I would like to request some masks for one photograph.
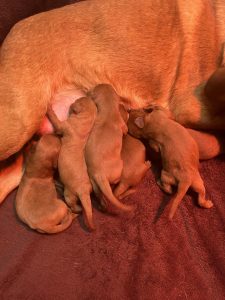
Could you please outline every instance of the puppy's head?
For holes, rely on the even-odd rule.
[[[108,84],[98,84],[93,90],[89,92],[89,94],[96,104],[97,106],[100,105],[103,107],[110,109],[110,104],[112,103],[118,105],[119,105],[120,99],[119,95],[116,92],[112,86]],[[105,104],[107,105],[104,105]]]
[[[92,99],[88,97],[84,97],[77,99],[70,107],[69,111],[69,115],[74,114],[80,114],[86,112],[95,114],[96,112],[96,106]]]
[[[129,133],[137,138],[144,137],[147,132],[149,128],[149,127],[154,128],[154,126],[158,126],[157,124],[160,119],[165,118],[171,118],[171,113],[163,107],[155,105],[150,105],[148,106],[138,110],[131,110],[129,115],[128,126]]]

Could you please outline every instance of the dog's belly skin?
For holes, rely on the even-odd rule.
[[[140,107],[150,103],[157,103],[169,108],[179,122],[190,127],[207,128],[219,128],[224,129],[225,117],[212,117],[206,101],[196,89],[205,82],[217,66],[222,44],[225,38],[220,31],[220,25],[216,21],[216,7],[212,9],[210,1],[195,0],[191,5],[182,0],[172,1],[128,0],[114,1],[93,0],[83,2],[34,16],[18,23],[11,31],[2,46],[0,56],[0,117],[1,121],[0,140],[0,160],[3,160],[20,149],[40,127],[48,106],[57,90],[68,84],[85,92],[99,83],[108,83],[112,85],[120,96],[127,100],[127,104],[133,107]],[[221,5],[220,9],[225,13],[225,5]]]
[[[56,114],[59,120],[62,121],[67,120],[68,116],[70,105],[80,98],[86,96],[86,95],[83,91],[78,89],[74,89],[74,87],[70,87],[68,86],[66,87],[65,87],[59,91],[54,95],[53,96],[51,102],[52,108]],[[45,116],[41,123],[40,127],[37,132],[38,135],[48,134],[54,132],[53,127],[47,116]]]

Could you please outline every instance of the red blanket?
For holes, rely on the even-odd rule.
[[[184,198],[172,222],[168,221],[164,209],[170,198],[161,192],[155,182],[151,169],[138,188],[137,193],[126,199],[127,203],[135,205],[135,209],[133,213],[116,216],[104,214],[95,209],[94,218],[97,229],[92,233],[88,233],[84,228],[80,219],[75,220],[70,228],[61,234],[49,236],[39,234],[29,229],[20,222],[15,214],[14,205],[15,192],[14,191],[0,207],[0,299],[97,299],[217,299],[225,299],[225,204],[223,199],[225,192],[225,161],[224,156],[213,160],[202,162],[200,170],[206,186],[208,198],[213,200],[214,208],[207,210],[197,207],[194,194],[190,194]],[[51,8],[52,1],[16,0],[10,1],[2,0],[0,4],[0,27],[2,39],[11,25],[19,19],[38,11]],[[54,1],[54,5],[69,3],[69,1]]]
[[[127,199],[128,203],[136,205],[134,213],[120,216],[105,215],[94,209],[94,216],[97,230],[91,234],[85,231],[80,220],[76,220],[68,230],[58,235],[42,235],[28,229],[17,219],[13,205],[15,192],[4,202],[0,208],[0,299],[198,299],[224,299],[225,289],[225,208],[224,200],[225,188],[224,182],[225,174],[225,162],[224,157],[201,163],[201,173],[205,182],[208,197],[214,201],[215,207],[209,210],[202,209],[197,207],[194,195],[186,196],[180,206],[172,222],[168,221],[163,209],[169,200],[169,196],[165,196],[156,185],[151,169],[138,188],[137,193]]]

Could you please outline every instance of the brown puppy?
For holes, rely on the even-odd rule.
[[[84,155],[84,150],[86,142],[94,123],[97,111],[95,103],[89,98],[84,97],[75,101],[70,107],[70,114],[67,120],[62,122],[58,119],[53,110],[49,107],[48,114],[49,118],[55,128],[57,133],[63,135],[61,140],[62,144],[59,155],[58,162],[58,167],[60,178],[64,186],[64,194],[65,200],[73,212],[78,212],[79,208],[78,201],[80,201],[84,210],[84,215],[86,224],[90,229],[94,229],[91,200],[90,195],[92,188],[88,175]]]
[[[127,132],[127,127],[120,113],[119,104],[120,98],[112,87],[106,84],[102,84],[95,87],[91,94],[92,97],[97,106],[98,112],[96,120],[91,133],[88,139],[85,149],[85,157],[89,175],[95,194],[102,200],[101,192],[104,196],[104,197],[118,208],[129,211],[132,208],[119,202],[117,198],[113,194],[110,185],[118,183],[122,172],[123,162],[121,158],[122,140],[123,134]]]
[[[57,160],[61,145],[59,138],[53,135],[44,135],[30,151],[26,162],[26,166],[16,197],[15,203],[16,211],[20,219],[30,227],[42,233],[57,233],[64,230],[70,226],[74,217],[75,217],[63,201],[57,198],[57,194],[54,183],[53,176],[54,172],[57,167]]]
[[[120,199],[122,199],[127,196],[135,192],[134,188],[141,180],[144,176],[151,165],[150,161],[146,161],[146,154],[145,147],[141,141],[135,138],[128,134],[123,138],[122,150],[121,155],[123,162],[123,168],[122,173],[119,184],[114,190],[114,195]]]
[[[225,13],[225,7],[222,0],[213,1],[207,0],[195,0],[190,3],[186,1],[125,0],[115,1],[91,0],[78,3],[36,15],[26,19],[15,25],[6,38],[0,50],[0,160],[5,159],[20,149],[40,127],[47,110],[48,105],[55,103],[59,90],[76,89],[86,91],[103,82],[111,84],[120,96],[127,100],[130,106],[134,108],[141,107],[151,103],[160,104],[172,111],[177,121],[190,127],[209,129],[224,129],[225,121],[223,110],[220,115],[214,116],[212,107],[202,94],[203,84],[218,66],[218,60],[225,37],[223,20]],[[7,188],[12,189],[15,184],[11,184]],[[2,185],[0,179],[0,190]]]
[[[179,204],[189,188],[190,187],[196,192],[198,193],[198,203],[201,207],[210,208],[214,205],[210,200],[205,200],[205,189],[204,184],[198,170],[199,164],[199,154],[197,144],[185,128],[170,118],[170,116],[166,110],[158,106],[149,106],[148,108],[136,111],[131,111],[128,123],[129,132],[136,137],[141,137],[148,140],[150,147],[161,154],[163,169],[161,173],[161,177],[159,183],[160,187],[167,193],[172,193],[172,186],[177,184],[177,194],[172,200],[169,218],[172,219]]]

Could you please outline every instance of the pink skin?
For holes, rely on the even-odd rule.
[[[68,113],[70,105],[76,100],[82,97],[86,96],[86,94],[81,90],[74,89],[74,88],[67,87],[63,89],[58,91],[54,96],[52,100],[52,108],[56,114],[59,120],[62,121],[66,120],[68,116]],[[39,130],[36,134],[41,135],[54,132],[54,130],[52,125],[47,117],[45,116],[42,122]]]

